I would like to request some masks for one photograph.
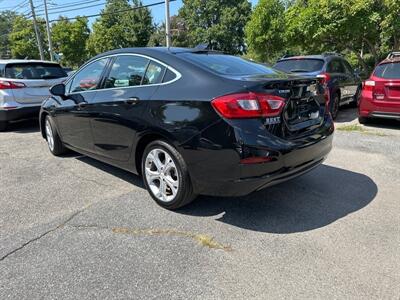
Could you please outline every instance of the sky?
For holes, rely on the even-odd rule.
[[[62,15],[68,17],[74,17],[80,15],[90,15],[99,13],[104,6],[105,0],[87,0],[83,1],[71,0],[47,0],[49,11],[49,20],[56,19],[60,16],[60,13],[55,10],[58,5],[65,5],[72,4],[70,7],[61,9],[59,10],[67,10],[74,9],[78,7],[85,7],[76,11],[63,12]],[[0,0],[0,10],[3,10],[12,8],[21,13],[26,13],[30,11],[29,3],[28,0]],[[164,9],[164,5],[151,7],[154,23],[161,23],[164,19],[165,12]],[[178,0],[170,3],[170,9],[171,15],[176,14],[182,5],[182,0]],[[43,4],[43,0],[33,0],[34,5],[36,8],[38,17],[42,14]],[[144,5],[160,2],[162,0],[141,0]],[[90,24],[94,22],[96,18],[95,17],[89,19]],[[255,5],[259,0],[251,0],[252,4]],[[17,5],[21,5],[19,7],[15,8]]]

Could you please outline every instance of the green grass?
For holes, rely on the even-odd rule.
[[[366,128],[358,124],[351,124],[349,125],[337,126],[336,129],[340,131],[349,132],[358,132],[363,134],[379,136],[387,136],[387,134],[381,133],[383,132],[367,130]]]

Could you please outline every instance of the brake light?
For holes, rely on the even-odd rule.
[[[327,85],[331,78],[331,76],[327,73],[323,73],[319,75],[317,75],[317,78],[319,78],[321,83],[324,85]]]
[[[269,117],[278,116],[281,112],[285,104],[285,98],[273,95],[249,92],[247,93],[241,93],[222,96],[214,99],[211,103],[215,110],[222,115],[222,117],[230,119],[248,118]]]
[[[8,81],[0,80],[0,89],[15,89],[24,88],[27,86],[23,83],[19,82]]]
[[[364,83],[364,90],[370,92],[372,92],[373,97],[377,100],[383,100],[385,97],[385,89],[383,85],[376,82],[377,81],[371,80],[366,80]]]

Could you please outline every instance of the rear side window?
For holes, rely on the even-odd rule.
[[[345,73],[345,70],[343,65],[341,61],[337,59],[333,60],[328,64],[327,71],[329,73]]]
[[[157,84],[161,83],[165,72],[165,67],[153,61],[151,61],[148,66],[143,80],[143,85],[153,84]]]
[[[168,69],[167,69],[165,73],[165,75],[163,81],[165,83],[169,82],[175,79],[178,76],[175,73]]]
[[[147,67],[149,63],[149,59],[143,57],[130,55],[124,56],[118,56],[115,60],[113,64],[110,72],[105,82],[104,88],[108,88],[127,87],[137,86],[141,85],[145,75]],[[155,80],[152,75],[151,79]]]
[[[195,64],[222,75],[227,75],[238,76],[242,75],[263,74],[277,74],[278,71],[264,65],[252,62],[239,57],[220,54],[216,54],[204,53],[200,54],[192,53],[181,53],[180,55],[185,59]]]
[[[5,77],[13,79],[26,79],[30,80],[47,79],[55,79],[64,77],[68,77],[66,73],[59,65],[55,64],[33,63],[17,63],[15,64],[7,64],[5,71]]]
[[[374,76],[386,79],[400,79],[400,63],[389,63],[385,64],[382,64],[376,67],[374,74]]]
[[[286,60],[278,61],[274,67],[279,70],[286,72],[305,72],[303,73],[310,72],[314,72],[322,70],[324,63],[324,61],[319,59],[290,59]]]

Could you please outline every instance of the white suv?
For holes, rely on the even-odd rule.
[[[0,131],[5,130],[7,126],[8,122],[38,116],[41,104],[44,100],[50,96],[49,88],[53,85],[63,82],[68,77],[66,73],[59,64],[52,62],[33,60],[0,60]]]

